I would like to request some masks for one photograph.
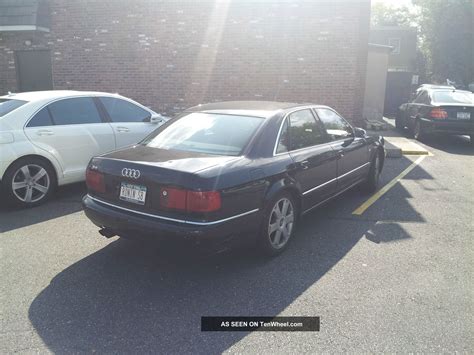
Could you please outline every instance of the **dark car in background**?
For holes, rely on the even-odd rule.
[[[261,249],[268,254],[277,254],[284,250],[293,235],[300,216],[356,185],[363,184],[368,191],[375,191],[384,160],[383,138],[368,136],[363,129],[354,128],[332,108],[318,105],[252,101],[248,102],[229,102],[201,105],[189,109],[168,122],[140,143],[131,147],[93,158],[87,169],[88,194],[83,199],[84,212],[100,229],[100,233],[107,237],[117,235],[127,238],[142,236],[155,238],[186,239],[220,250],[245,241],[257,241]]]
[[[418,90],[416,96],[412,102],[401,105],[396,116],[396,127],[400,129],[408,128],[410,132],[416,139],[420,140],[428,134],[437,133],[459,135],[469,135],[472,143],[474,132],[474,97],[472,92],[436,86],[425,86]]]

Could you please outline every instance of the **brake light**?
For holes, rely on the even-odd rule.
[[[160,205],[168,209],[186,210],[186,190],[171,188],[162,188],[160,191]]]
[[[448,118],[448,114],[444,109],[440,108],[435,108],[430,111],[430,117],[434,119],[444,119]]]
[[[104,175],[98,171],[87,169],[86,174],[86,182],[88,189],[98,192],[103,193],[105,192],[105,188]]]
[[[221,209],[221,194],[217,191],[194,191],[172,188],[160,188],[160,205],[165,208],[170,209],[180,210],[188,212],[212,212]]]
[[[221,197],[219,192],[215,191],[205,191],[201,192],[195,191],[188,191],[187,196],[187,208],[188,212],[211,212],[220,209],[221,205]]]

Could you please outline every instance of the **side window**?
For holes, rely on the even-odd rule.
[[[426,103],[428,100],[428,95],[426,91],[421,91],[418,96],[417,96],[413,102],[416,103]]]
[[[323,131],[317,123],[311,110],[305,109],[293,113],[289,115],[289,128],[290,150],[294,150],[316,145],[319,144],[326,143],[326,137]]]
[[[63,125],[97,123],[101,123],[102,121],[93,99],[84,97],[85,98],[77,98],[65,99],[54,102],[48,106],[55,125]]]
[[[34,127],[49,126],[53,125],[53,123],[47,107],[44,107],[44,108],[34,115],[34,116],[29,122],[26,127]]]
[[[288,125],[288,121],[286,118],[280,133],[279,140],[276,151],[276,154],[287,152],[289,151],[289,142]]]
[[[342,139],[353,136],[353,130],[351,126],[340,116],[335,112],[329,109],[315,109],[328,134],[332,140],[337,140]]]
[[[110,117],[112,122],[143,122],[150,118],[151,114],[147,111],[138,106],[127,101],[115,98],[109,97],[101,97],[100,100],[103,104],[106,110]]]

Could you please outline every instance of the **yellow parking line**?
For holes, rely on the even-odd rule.
[[[366,201],[355,210],[351,213],[354,215],[361,215],[375,202],[404,177],[412,170],[421,163],[421,161],[428,155],[422,155],[408,167],[403,171],[396,177],[387,184],[373,195]]]

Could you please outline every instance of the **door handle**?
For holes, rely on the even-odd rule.
[[[49,130],[39,130],[35,133],[40,136],[49,136],[54,135],[54,132]]]
[[[307,160],[305,160],[299,163],[299,164],[301,168],[305,170],[309,168],[309,161]]]
[[[120,126],[121,127],[117,127],[117,131],[120,132],[129,132],[130,130],[129,128]]]
[[[337,154],[338,158],[340,158],[344,157],[344,150],[340,150],[336,152],[338,153]]]

